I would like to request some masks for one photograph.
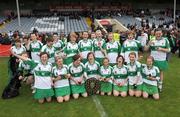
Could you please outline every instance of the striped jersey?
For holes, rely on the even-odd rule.
[[[138,42],[140,41],[134,40],[130,40],[128,39],[125,41],[124,42],[121,49],[121,55],[125,58],[125,62],[127,62],[128,64],[129,60],[129,53],[134,52],[136,53],[136,60],[138,60],[138,51],[141,46],[142,45]]]
[[[166,59],[167,53],[165,52],[160,51],[156,50],[158,49],[158,47],[169,49],[170,52],[170,47],[169,42],[167,38],[162,38],[159,40],[155,39],[157,40],[153,40],[153,44],[151,46],[150,44],[151,56],[155,57],[154,58],[154,60],[163,61],[167,60]]]
[[[60,40],[58,40],[58,41],[53,43],[53,47],[55,48],[55,52],[59,51],[64,47],[64,43]]]
[[[112,78],[112,67],[110,66],[106,66],[108,67],[101,66],[99,71],[100,77],[105,78]],[[110,83],[112,83],[112,80],[109,80]]]
[[[55,51],[56,51],[54,47],[52,46],[53,47],[48,47],[47,44],[45,45],[41,48],[41,52],[44,52],[48,53],[49,57],[48,61],[51,63],[55,63]]]
[[[119,42],[115,41],[113,42],[108,42],[106,45],[106,49],[107,55],[109,59],[109,63],[116,63],[116,59],[118,55],[120,52],[121,47]]]
[[[54,83],[54,87],[57,88],[69,86],[69,81],[65,76],[67,73],[68,75],[68,67],[65,65],[64,64],[62,68],[58,68],[57,66],[54,66],[52,70],[53,76],[53,77],[57,78],[57,76],[61,76],[61,79],[57,81]]]
[[[140,78],[138,82],[137,81],[137,85],[139,85],[143,83],[142,81],[141,68],[141,63],[137,61],[136,62],[132,64],[133,63],[128,63],[127,66],[128,72],[129,84],[131,85],[135,84],[135,83],[137,79],[138,76]]]
[[[26,50],[26,49],[22,44],[20,48],[15,47],[17,46],[12,46],[11,49],[12,52],[19,55],[23,53],[21,52],[25,52]]]
[[[40,56],[39,56],[41,48],[42,48],[43,44],[39,41],[38,40],[36,41],[31,41],[30,44],[30,48],[31,56],[33,60],[40,61]]]
[[[34,87],[40,89],[50,89],[52,86],[52,78],[51,80],[52,74],[52,67],[51,63],[47,62],[49,63],[45,64],[45,65],[40,62],[36,63],[34,60],[28,59],[30,60],[24,61],[31,66],[32,69],[33,67],[33,72],[35,81],[34,83]]]
[[[65,48],[64,47],[64,52],[67,56],[68,57],[72,57],[77,54],[78,54],[79,50],[78,49],[78,44],[76,43],[72,44],[74,43],[68,42]]]
[[[150,68],[149,69],[147,65],[143,65],[142,70],[142,72],[143,82],[149,84],[150,85],[157,86],[158,81],[160,78],[160,72],[158,67],[154,66],[153,66]],[[157,79],[156,81],[153,81],[147,78],[150,76],[153,77]]]
[[[80,53],[81,51],[82,57],[83,59],[87,59],[87,55],[88,53],[93,51],[93,47],[92,42],[89,38],[88,40],[80,40],[78,44],[79,48]]]
[[[96,78],[97,79],[99,75],[99,71],[98,73],[100,66],[100,64],[96,61],[92,64],[91,64],[88,62],[86,62],[85,67],[85,72],[87,75],[87,79],[92,78]]]
[[[104,50],[106,47],[106,43],[104,39],[95,39],[93,42],[93,48],[95,55],[96,58],[104,58],[104,55],[101,50],[99,46],[101,46]]]
[[[74,66],[72,62],[69,66],[69,73],[70,73],[72,78],[78,81],[78,80],[82,78],[84,74],[84,66],[81,62],[79,66]],[[72,85],[75,85],[75,81],[74,83],[71,79],[70,82]],[[84,80],[81,82],[84,83]]]
[[[117,81],[116,82],[121,83],[125,81],[126,78],[127,80],[128,76],[128,70],[126,66],[124,64],[122,67],[118,67],[116,64],[114,67],[113,65],[113,72],[112,70],[113,75],[113,79]],[[114,85],[118,85],[115,83],[114,83]],[[124,85],[127,86],[127,83]]]

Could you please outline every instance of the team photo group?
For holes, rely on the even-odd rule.
[[[158,28],[154,30],[154,36],[149,40],[140,36],[136,40],[137,34],[133,31],[128,31],[127,33],[126,40],[122,43],[114,39],[114,33],[110,32],[105,36],[100,29],[95,32],[82,32],[80,39],[75,32],[71,32],[67,38],[60,39],[57,33],[52,34],[46,37],[46,43],[42,44],[42,41],[38,40],[36,33],[31,33],[28,38],[26,36],[21,39],[16,39],[13,46],[11,48],[11,59],[13,58],[17,66],[16,72],[18,72],[18,79],[25,82],[26,84],[30,85],[35,99],[40,103],[51,102],[52,98],[56,98],[59,103],[70,100],[71,97],[77,100],[80,96],[85,97],[90,96],[92,91],[94,95],[110,95],[123,97],[132,96],[146,98],[151,97],[156,100],[161,99],[159,94],[163,89],[163,72],[168,68],[167,57],[168,53],[171,51],[169,42],[167,38],[163,37],[163,33],[161,29]],[[147,36],[142,30],[143,35]],[[142,64],[140,61],[145,60]]]

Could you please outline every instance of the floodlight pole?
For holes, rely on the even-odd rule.
[[[175,25],[176,17],[176,0],[174,0],[174,23]]]
[[[21,25],[20,17],[19,6],[19,2],[20,1],[16,0],[17,12],[18,20],[18,24],[20,28]]]

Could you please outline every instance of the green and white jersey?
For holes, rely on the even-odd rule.
[[[127,66],[128,71],[129,85],[131,85],[135,84],[135,81],[136,83],[138,76],[139,78],[139,79],[137,83],[137,85],[141,85],[143,82],[141,72],[141,63],[137,61],[136,62],[132,64],[133,63],[128,63]]]
[[[93,42],[93,47],[94,53],[96,58],[104,58],[104,55],[101,50],[99,46],[100,46],[104,49],[106,49],[106,43],[104,39],[95,39]]]
[[[27,72],[32,73],[32,69],[30,65],[25,62],[21,60],[20,60],[18,68],[19,71],[23,71]]]
[[[72,78],[78,81],[78,80],[82,78],[84,74],[84,65],[82,63],[78,66],[74,66],[72,62],[69,66],[69,73],[71,74],[71,78]],[[75,82],[74,83],[71,79],[70,82],[71,85],[76,85]],[[84,80],[81,82],[84,83]]]
[[[43,44],[39,41],[38,40],[36,41],[31,41],[30,43],[30,47],[31,57],[33,60],[40,61],[40,56],[39,56],[41,48],[42,48]]]
[[[129,63],[127,62],[129,62],[129,53],[134,52],[136,53],[136,60],[138,60],[138,51],[141,46],[140,42],[136,40],[130,40],[128,39],[125,41],[124,42],[121,49],[121,55],[125,58],[125,62]]]
[[[92,41],[88,39],[89,40],[80,40],[78,44],[79,48],[80,53],[81,51],[82,57],[83,59],[87,59],[87,55],[88,53],[93,51],[93,48]]]
[[[112,71],[112,67],[110,66],[107,67],[101,66],[99,71],[100,77],[105,78],[112,78],[112,74],[113,76]],[[112,83],[112,80],[109,80],[110,83]]]
[[[27,50],[26,49],[22,44],[20,48],[15,47],[17,46],[12,46],[11,49],[12,52],[16,54],[20,55]]]
[[[115,41],[113,42],[108,42],[106,45],[106,49],[107,55],[109,59],[109,63],[116,63],[116,59],[118,55],[120,52],[121,47],[119,42]]]
[[[152,42],[155,44],[151,45],[150,44],[151,56],[155,57],[154,58],[154,60],[163,61],[167,60],[166,59],[167,53],[166,52],[158,51],[157,52],[158,47],[169,49],[170,52],[170,48],[169,41],[165,38],[160,38],[162,39],[158,40],[157,39]]]
[[[85,67],[85,72],[87,75],[87,79],[92,78],[96,78],[96,80],[99,76],[99,71],[98,73],[100,66],[100,64],[96,61],[92,64],[91,64],[88,62],[86,62]]]
[[[61,76],[61,79],[57,81],[54,83],[54,87],[57,88],[69,86],[69,81],[65,76],[67,73],[68,75],[68,67],[65,65],[64,64],[62,68],[58,68],[57,66],[54,66],[52,70],[53,76],[53,77],[57,78],[57,76]]]
[[[52,66],[50,62],[49,64],[49,62],[45,65],[40,62],[36,63],[36,62],[30,59],[26,61],[25,62],[31,66],[32,69],[33,67],[34,81],[35,79],[34,86],[35,88],[42,89],[51,89],[52,85],[52,78],[51,80],[52,74]]]
[[[41,50],[41,52],[45,52],[48,53],[49,57],[48,61],[51,63],[55,63],[55,49],[52,45],[52,47],[48,47],[47,44],[43,46]]]
[[[58,42],[54,42],[53,47],[55,48],[55,52],[57,52],[61,50],[64,46],[64,43],[60,40],[56,41]]]
[[[149,84],[150,85],[157,86],[158,80],[160,80],[160,72],[158,67],[154,66],[153,66],[150,68],[149,69],[147,65],[143,65],[142,70],[142,72],[143,82]],[[149,76],[153,77],[157,79],[156,81],[149,80],[148,78]]]
[[[64,49],[64,53],[68,56],[66,57],[72,57],[77,54],[78,54],[79,50],[78,48],[78,44],[76,43],[72,44],[74,43],[68,42]]]
[[[113,72],[112,70],[113,75],[113,79],[117,81],[115,82],[121,83],[125,81],[126,78],[127,80],[128,76],[128,70],[126,66],[124,64],[122,67],[118,67],[116,64],[114,67],[113,65]],[[118,84],[114,83],[112,84],[116,85]],[[127,86],[127,83],[124,85]]]

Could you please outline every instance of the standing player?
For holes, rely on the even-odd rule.
[[[158,100],[159,99],[158,86],[158,82],[160,78],[159,75],[159,71],[158,67],[157,67],[153,65],[154,59],[152,56],[150,56],[147,58],[146,65],[143,65],[142,71],[143,83],[143,96],[144,98],[148,98],[149,95],[152,95],[154,99]]]
[[[129,94],[130,96],[134,96],[135,95],[136,97],[140,97],[142,94],[142,86],[143,80],[142,82],[141,67],[141,62],[140,64],[137,60],[136,62],[136,54],[135,52],[131,52],[129,55],[129,59],[130,61],[127,65],[128,71],[129,87]]]
[[[116,61],[116,59],[118,55],[120,52],[121,46],[120,48],[120,43],[116,41],[113,40],[113,33],[109,33],[108,36],[108,41],[109,41],[106,45],[106,50],[110,65],[113,66],[115,65]]]
[[[116,60],[117,62],[117,66],[116,64],[113,68],[113,95],[115,96],[117,96],[122,95],[120,96],[125,97],[127,96],[128,86],[128,72],[127,68],[124,64],[124,59],[122,55],[119,55]]]
[[[122,46],[121,51],[121,55],[125,58],[125,62],[128,63],[129,63],[130,59],[129,61],[129,53],[134,52],[135,52],[136,56],[136,60],[138,60],[138,51],[141,46],[140,42],[134,39],[135,35],[134,32],[130,31],[128,34],[128,39],[125,40]]]
[[[71,88],[74,99],[78,99],[80,94],[84,97],[87,97],[87,93],[85,88],[84,71],[84,66],[81,62],[81,58],[80,55],[76,54],[78,55],[74,55],[73,58],[73,64],[72,62],[69,66],[69,72],[71,76],[70,75],[70,80]]]
[[[155,32],[155,35],[156,39],[152,41],[149,42],[148,46],[145,47],[145,50],[148,50],[149,47],[151,51],[151,55],[154,59],[154,65],[158,67],[160,71],[160,75],[159,90],[162,91],[163,77],[163,71],[165,71],[168,67],[168,63],[166,59],[167,57],[167,53],[170,52],[170,48],[169,41],[165,38],[162,37],[162,31],[161,29],[157,29]]]
[[[15,45],[11,47],[11,52],[12,56],[11,54],[9,62],[10,64],[9,63],[10,67],[9,65],[10,69],[10,72],[11,76],[14,76],[17,72],[19,64],[19,59],[17,59],[14,55],[13,57],[13,53],[20,55],[27,50],[26,49],[25,47],[24,47],[19,39],[16,39],[15,41]]]
[[[49,37],[45,40],[47,41],[46,45],[43,46],[41,50],[41,52],[45,52],[49,54],[49,58],[48,61],[52,64],[56,63],[55,62],[55,53],[56,49],[53,47],[53,38]]]
[[[79,50],[82,58],[82,62],[84,65],[87,61],[87,55],[88,53],[93,51],[93,47],[92,42],[89,38],[88,40],[88,33],[87,32],[83,32],[82,37],[83,35],[83,39],[79,41],[78,46],[79,46]]]
[[[106,92],[108,94],[106,95],[111,95],[112,93],[112,68],[109,64],[109,59],[108,58],[104,58],[103,60],[103,64],[100,68],[99,72],[100,76],[100,79],[99,79],[101,82],[100,93],[101,95],[105,95]]]
[[[64,49],[65,59],[65,64],[68,65],[72,63],[73,61],[73,56],[77,54],[78,54],[79,50],[78,48],[78,44],[76,43],[77,35],[74,33],[70,33],[70,42],[68,42]]]
[[[68,73],[68,69],[66,65],[63,64],[63,59],[59,57],[56,57],[56,66],[54,66],[52,71],[53,73],[53,77],[55,92],[55,96],[57,97],[57,101],[60,103],[64,101],[69,101],[70,97],[70,87],[69,82],[70,74]]]
[[[55,52],[59,52],[62,51],[62,50],[64,46],[64,42],[63,44],[62,40],[59,40],[58,35],[59,34],[55,33],[53,35],[53,42],[54,40],[53,45],[54,49],[55,47]]]
[[[41,42],[37,40],[37,37],[35,33],[31,33],[30,36],[30,37],[32,41],[30,43],[30,48],[31,56],[32,60],[40,61],[40,56],[39,58],[40,51],[42,47],[42,43]]]
[[[106,40],[102,39],[102,35],[100,30],[97,30],[96,33],[96,38],[93,42],[93,48],[95,55],[96,61],[100,63],[101,65],[102,63],[103,59],[106,55],[107,56],[105,48],[106,46],[105,41]]]
[[[21,55],[24,51],[25,53],[26,49],[22,44],[20,40],[21,39],[16,39],[15,41],[15,45],[11,47],[11,52],[16,54]]]

